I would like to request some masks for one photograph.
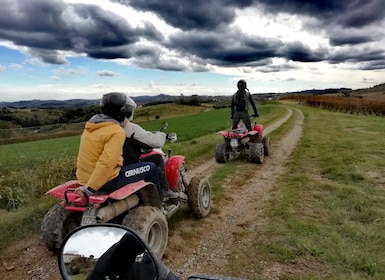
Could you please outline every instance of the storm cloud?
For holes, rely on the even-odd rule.
[[[377,70],[385,68],[385,52],[384,48],[385,28],[385,1],[381,0],[353,1],[295,0],[226,0],[209,1],[205,0],[186,1],[174,0],[115,0],[110,3],[127,7],[142,13],[141,24],[134,24],[129,17],[97,5],[68,3],[62,0],[5,0],[0,11],[0,40],[11,43],[42,63],[55,64],[68,64],[67,58],[70,54],[86,55],[91,58],[108,60],[125,59],[130,63],[143,68],[159,69],[169,71],[208,71],[213,67],[253,67],[262,72],[277,71],[285,71],[293,67],[283,63],[280,67],[271,65],[273,59],[282,59],[287,62],[307,63],[324,61],[331,64],[344,63],[356,63],[355,67],[365,70]],[[237,24],[237,17],[252,12],[261,14],[273,20],[280,15],[294,16],[301,21],[303,30],[312,34],[321,36],[328,44],[316,46],[305,40],[299,39],[285,40],[248,31]],[[171,28],[172,32],[164,32],[161,27],[152,21],[154,17]],[[257,30],[262,26],[249,26],[250,29]]]

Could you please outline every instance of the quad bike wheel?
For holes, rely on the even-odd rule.
[[[57,254],[59,252],[62,242],[66,235],[76,228],[80,226],[82,216],[81,212],[68,211],[58,204],[51,207],[44,217],[41,228],[42,235],[42,239],[45,246],[51,251]]]
[[[166,249],[168,241],[168,224],[166,218],[159,208],[154,207],[150,206],[139,206],[139,207],[129,210],[128,214],[123,218],[122,225],[129,227],[136,231],[141,237],[150,247],[153,252],[160,258],[162,257]]]
[[[269,136],[264,136],[262,140],[263,145],[264,149],[264,154],[265,156],[269,156],[270,154],[271,145],[270,138]]]
[[[226,151],[226,144],[224,143],[220,143],[222,144],[217,144],[215,150],[215,158],[218,163],[224,163],[229,160],[229,156],[227,152]]]
[[[200,218],[207,216],[210,210],[211,202],[211,188],[209,183],[207,179],[203,177],[194,176],[191,180],[187,188],[188,203],[190,210],[195,217]]]
[[[255,163],[262,164],[264,159],[264,147],[263,143],[249,143],[249,160],[251,163]]]

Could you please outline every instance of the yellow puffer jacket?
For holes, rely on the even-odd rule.
[[[77,171],[76,173],[78,181],[84,186],[89,187],[96,191],[100,188],[107,182],[118,176],[123,163],[122,148],[126,137],[124,129],[115,120],[110,119],[106,116],[101,114],[102,115],[96,115],[87,122],[81,137],[77,162]]]

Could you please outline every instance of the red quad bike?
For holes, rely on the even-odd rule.
[[[271,147],[270,139],[269,136],[263,136],[263,125],[254,123],[250,132],[244,126],[228,131],[221,131],[217,134],[221,134],[224,138],[225,143],[221,143],[216,145],[215,152],[215,158],[218,163],[224,163],[232,158],[248,156],[248,158],[251,163],[255,163],[262,164],[264,160],[264,156],[269,156]]]
[[[48,249],[57,253],[65,236],[77,227],[90,224],[107,223],[121,224],[135,230],[149,245],[158,257],[162,257],[168,243],[168,224],[167,219],[177,212],[181,207],[188,206],[194,217],[201,218],[207,216],[210,210],[211,200],[211,189],[207,179],[196,175],[187,183],[186,178],[185,157],[180,155],[171,155],[170,149],[167,155],[160,149],[154,149],[144,154],[160,153],[164,158],[166,176],[171,190],[178,193],[179,197],[166,202],[161,201],[157,188],[154,184],[142,180],[134,183],[128,184],[111,193],[97,193],[86,198],[81,198],[75,193],[75,189],[81,185],[75,180],[69,181],[50,190],[46,193],[58,198],[62,201],[54,206],[45,214],[41,228],[43,242]]]

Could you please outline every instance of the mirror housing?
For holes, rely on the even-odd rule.
[[[141,239],[135,231],[122,225],[116,224],[102,223],[104,224],[92,224],[79,227],[74,230],[66,236],[62,243],[58,257],[58,262],[60,273],[63,279],[68,280],[77,280],[84,279],[88,280],[123,279],[150,280],[180,280],[158,258],[151,250],[147,244]],[[197,274],[189,276],[188,280],[246,280],[244,279],[217,275]]]
[[[126,277],[132,277],[136,275],[140,275],[139,279],[159,279],[159,261],[156,257],[150,250],[145,242],[132,230],[126,227],[115,224],[93,224],[79,227],[66,236],[62,244],[58,258],[59,269],[63,279],[85,279],[89,280],[106,279],[126,279]]]

